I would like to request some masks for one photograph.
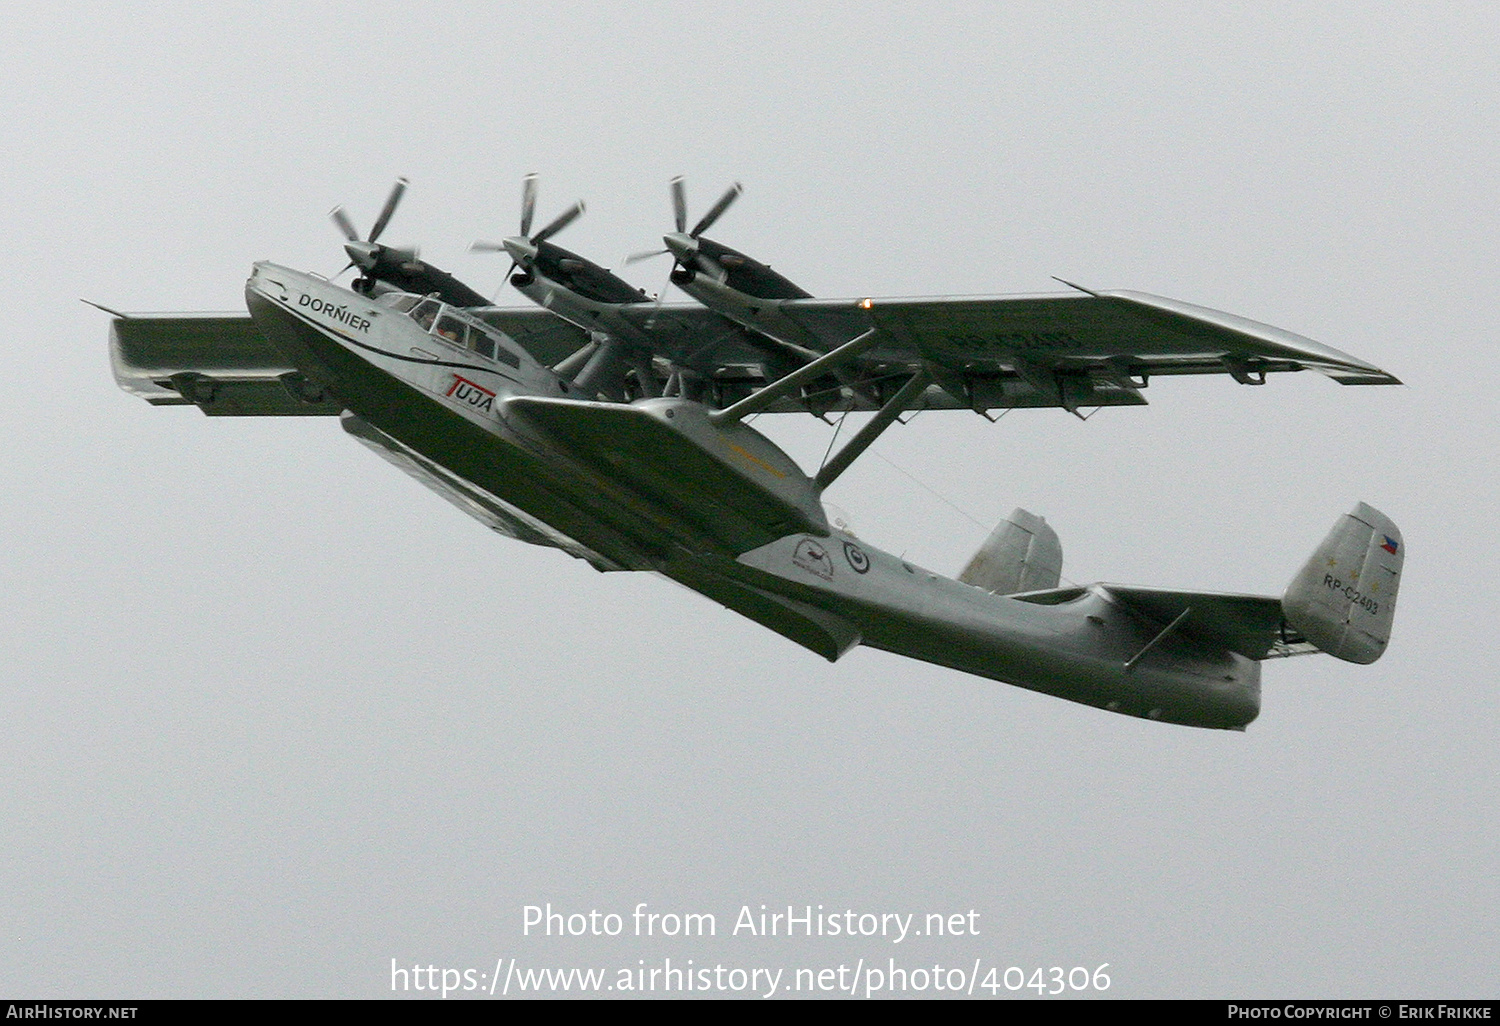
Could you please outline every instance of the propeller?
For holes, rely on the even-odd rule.
[[[534,218],[537,194],[537,175],[531,172],[523,180],[523,191],[519,234],[499,242],[475,241],[469,249],[473,252],[508,252],[513,258],[507,277],[519,267],[528,276],[540,244],[560,232],[585,212],[585,204],[580,201],[571,206],[534,234],[530,231]]]
[[[690,231],[686,229],[687,209],[683,176],[676,176],[671,182],[675,232],[662,237],[667,248],[629,255],[625,261],[629,264],[669,253],[675,256],[674,266],[680,266],[690,274],[694,269],[693,265],[699,263],[698,238],[718,220],[743,191],[741,183],[734,183],[709,209]]]
[[[350,262],[339,273],[357,266],[368,275],[376,267],[382,252],[389,253],[402,262],[414,264],[418,262],[419,251],[416,247],[404,248],[381,246],[376,243],[389,223],[410,182],[403,177],[397,179],[367,238],[362,240],[352,220],[342,206],[335,207],[330,213],[330,217],[346,238],[345,250],[350,256]]]

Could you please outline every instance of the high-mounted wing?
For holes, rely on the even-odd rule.
[[[1400,384],[1397,378],[1372,365],[1300,335],[1220,311],[1137,292],[1119,291],[1060,295],[843,300],[804,299],[776,302],[776,313],[825,343],[825,352],[875,327],[881,342],[859,359],[862,373],[873,381],[900,381],[924,366],[936,382],[911,408],[965,408],[984,410],[1019,407],[1134,405],[1146,402],[1140,392],[1154,375],[1225,373],[1244,384],[1262,384],[1269,373],[1311,369],[1345,384]],[[796,407],[785,402],[774,410]]]
[[[838,370],[769,405],[768,412],[826,412],[839,409],[877,409],[920,369],[934,382],[905,403],[904,409],[968,409],[983,411],[1021,407],[1083,408],[1146,403],[1142,391],[1153,376],[1224,373],[1245,384],[1262,384],[1271,373],[1314,369],[1344,384],[1400,384],[1379,368],[1305,337],[1227,313],[1142,293],[1119,291],[1080,294],[849,300],[799,299],[772,302],[774,313],[820,344],[821,352],[773,340],[695,304],[622,304],[617,310],[649,340],[664,379],[676,368],[695,375],[708,406],[726,407],[821,355],[875,328],[878,343]],[[116,378],[124,389],[157,404],[195,403],[210,415],[336,415],[340,407],[321,395],[267,343],[246,314],[216,315],[134,315],[114,320],[110,333]],[[508,334],[546,365],[557,365],[590,343],[590,333],[539,308],[476,308],[470,312]]]
[[[115,378],[122,389],[155,405],[195,405],[210,416],[277,416],[338,415],[344,407],[333,398],[324,395],[268,341],[247,313],[133,314],[115,317],[110,326],[111,360]],[[555,363],[588,342],[587,333],[539,308],[504,310],[502,329],[544,363]]]
[[[914,349],[922,358],[955,370],[1041,369],[1060,374],[1085,373],[1104,380],[1143,381],[1157,374],[1227,373],[1245,383],[1260,384],[1268,372],[1314,369],[1347,384],[1400,384],[1396,378],[1363,361],[1299,335],[1227,313],[1144,293],[1116,291],[1080,295],[874,300],[853,305],[901,349]],[[834,331],[847,330],[850,313],[812,300],[786,304],[809,309],[788,311],[789,316],[803,316],[809,324],[827,323]]]
[[[116,318],[111,324],[110,336],[112,368],[120,388],[155,405],[196,405],[208,415],[257,416],[337,415],[343,407],[328,397],[272,347],[247,313],[215,314],[143,314]]]

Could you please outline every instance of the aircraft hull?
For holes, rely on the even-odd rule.
[[[407,452],[462,482],[468,494],[534,524],[601,569],[655,569],[833,660],[859,643],[1116,712],[1192,726],[1242,730],[1259,712],[1259,664],[1236,654],[1202,646],[1116,604],[1101,590],[1081,591],[1073,601],[1044,605],[998,596],[927,571],[828,528],[809,482],[773,444],[744,425],[712,430],[702,408],[685,400],[651,400],[629,406],[572,401],[546,368],[498,369],[436,354],[416,324],[393,312],[336,306],[361,298],[296,272],[261,264],[246,289],[247,305],[258,326],[295,366],[327,388],[387,446]],[[455,382],[466,382],[494,401],[466,402]]]

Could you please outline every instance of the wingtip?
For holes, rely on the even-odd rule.
[[[1342,385],[1405,385],[1400,379],[1384,371],[1372,367],[1368,369],[1354,368],[1322,369],[1324,374]]]
[[[119,319],[130,319],[130,315],[124,313],[95,302],[80,297],[80,302],[95,308],[111,315]]]

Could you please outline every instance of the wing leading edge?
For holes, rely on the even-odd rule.
[[[881,340],[836,380],[831,377],[771,407],[771,412],[825,412],[838,409],[876,409],[912,374],[925,367],[935,383],[910,402],[906,409],[969,409],[984,411],[1022,407],[1084,407],[1145,404],[1142,390],[1158,375],[1226,374],[1242,384],[1262,385],[1270,373],[1315,370],[1343,384],[1400,384],[1399,379],[1372,364],[1293,332],[1216,310],[1137,291],[1014,296],[766,301],[799,338],[816,340],[823,354],[875,328]],[[698,306],[631,304],[620,313],[653,339],[657,355],[666,363],[691,370],[708,383],[710,404],[726,406],[788,372],[749,331],[731,329],[715,312]],[[504,329],[514,317],[518,334],[525,330],[533,311],[491,310],[486,318]]]

